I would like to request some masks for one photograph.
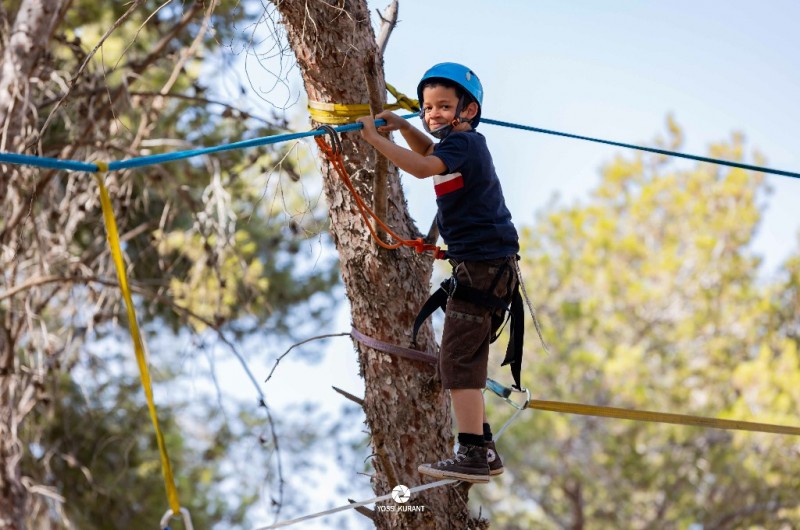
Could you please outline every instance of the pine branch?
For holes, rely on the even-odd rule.
[[[349,393],[335,386],[331,387],[338,393],[357,404],[363,408],[364,404],[364,400],[355,396],[355,395]]]

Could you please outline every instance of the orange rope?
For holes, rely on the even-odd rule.
[[[433,252],[436,259],[445,259],[445,253],[438,245],[426,244],[422,238],[410,240],[402,238],[386,225],[362,199],[354,187],[345,167],[341,152],[333,148],[325,141],[324,137],[318,136],[314,138],[318,145],[336,171],[340,178],[353,196],[370,233],[378,245],[386,249],[393,250],[405,246],[414,248],[417,253]],[[389,236],[398,241],[395,243],[385,243],[378,235],[370,222],[370,216]]]

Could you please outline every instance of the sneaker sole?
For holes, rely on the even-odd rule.
[[[422,465],[418,467],[418,471],[422,474],[436,478],[443,479],[455,479],[472,483],[489,483],[489,475],[478,475],[444,471],[435,469],[429,466]]]
[[[504,470],[504,468],[498,468],[500,469],[490,470],[490,476],[497,476],[503,474]]]

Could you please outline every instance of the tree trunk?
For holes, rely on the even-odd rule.
[[[438,460],[453,452],[449,400],[432,368],[423,364],[394,357],[355,343],[366,388],[364,408],[371,435],[375,473],[372,483],[375,494],[386,494],[399,484],[413,486],[424,482],[417,470],[418,464]],[[380,249],[371,238],[351,196],[329,165],[323,161],[324,189],[330,209],[331,231],[340,256],[342,273],[355,327],[368,336],[394,344],[407,345],[410,341],[410,330],[417,311],[429,294],[433,259],[428,255],[420,256],[410,249],[391,251]],[[343,0],[336,3],[290,1],[275,1],[302,73],[309,100],[350,104],[370,102],[367,85],[375,85],[381,101],[386,101],[383,67],[370,21],[369,11],[364,0]],[[426,506],[423,512],[375,511],[375,525],[381,529],[434,529],[473,528],[482,523],[471,520],[466,504],[468,488],[450,486],[427,491],[411,500],[412,504]],[[382,180],[375,150],[355,133],[344,136],[345,163],[361,196],[371,203],[374,182]],[[387,171],[387,224],[408,238],[420,236],[408,213],[396,169],[392,167]],[[432,329],[429,325],[421,334],[419,347],[431,351],[435,348]]]
[[[8,27],[7,14],[3,8],[0,14],[0,25],[3,51],[0,66],[0,130],[0,150],[8,151],[14,148],[15,142],[24,131],[29,122],[24,117],[28,111],[28,81],[39,60],[47,50],[52,33],[70,0],[22,0],[12,26]]]
[[[0,151],[18,151],[35,136],[35,121],[30,114],[29,80],[34,74],[41,59],[48,49],[52,32],[63,15],[69,0],[22,0],[11,26],[5,8],[0,8],[0,34],[2,49],[2,58],[0,64]],[[37,401],[37,383],[30,373],[20,370],[15,353],[16,333],[18,329],[11,317],[11,311],[6,311],[0,305],[0,530],[20,530],[24,528],[28,502],[27,492],[22,482],[20,467],[23,449],[18,434],[22,421]],[[0,176],[0,198],[6,195],[9,175]],[[3,251],[4,261],[0,269],[8,270]]]

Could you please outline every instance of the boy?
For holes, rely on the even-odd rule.
[[[453,63],[442,63],[434,66],[425,73],[417,88],[423,125],[426,131],[440,140],[436,145],[422,132],[400,117],[388,111],[375,116],[386,120],[386,125],[376,129],[372,117],[358,118],[363,125],[362,137],[401,169],[418,178],[433,177],[438,206],[437,221],[442,238],[448,246],[447,255],[453,265],[453,275],[458,289],[476,292],[507,303],[517,282],[514,261],[519,250],[517,231],[512,223],[484,136],[474,131],[480,120],[483,91],[479,78],[468,67]],[[498,475],[503,472],[502,462],[496,452],[490,428],[485,415],[482,390],[486,384],[489,345],[502,321],[502,310],[467,300],[453,292],[447,304],[438,368],[444,388],[449,389],[459,431],[459,448],[455,457],[419,466],[420,473],[438,478],[450,478],[478,483],[488,482],[490,475]],[[399,130],[410,147],[406,150],[377,133]]]

